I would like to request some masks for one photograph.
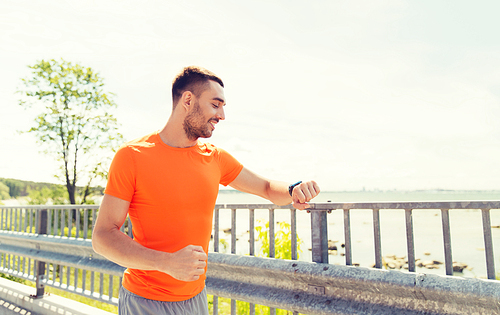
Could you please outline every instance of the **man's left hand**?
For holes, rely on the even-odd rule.
[[[293,207],[297,209],[302,210],[309,208],[311,206],[307,203],[314,198],[320,193],[320,189],[317,183],[313,181],[306,181],[294,187],[292,191],[292,203]]]

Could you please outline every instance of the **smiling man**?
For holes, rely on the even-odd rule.
[[[213,212],[220,184],[263,197],[279,205],[292,204],[295,208],[303,210],[308,207],[307,202],[319,194],[319,186],[313,181],[292,184],[266,179],[245,168],[227,152],[210,144],[198,142],[198,138],[207,138],[211,136],[218,122],[225,119],[224,108],[225,100],[222,80],[210,71],[197,67],[186,67],[174,80],[172,87],[173,108],[170,118],[163,129],[125,144],[117,152],[110,168],[108,182],[93,233],[92,243],[96,252],[127,268],[125,272],[119,298],[119,315],[163,314],[190,315],[208,314],[207,296],[205,286],[208,247],[211,234]],[[119,230],[129,214],[133,227],[133,240]]]

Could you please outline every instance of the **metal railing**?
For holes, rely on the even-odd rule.
[[[371,202],[349,203],[314,203],[307,211],[310,215],[311,261],[317,263],[329,264],[328,225],[328,215],[335,211],[343,211],[343,223],[345,259],[345,266],[353,266],[353,244],[351,240],[351,211],[368,210],[372,211],[372,219],[374,247],[374,268],[383,269],[380,214],[380,210],[399,210],[404,211],[408,271],[416,272],[416,263],[413,221],[414,212],[434,209],[440,211],[441,215],[442,235],[444,247],[445,265],[445,275],[453,276],[453,266],[449,210],[481,210],[482,227],[475,227],[482,230],[484,236],[485,260],[487,272],[485,276],[489,279],[495,279],[495,271],[491,220],[489,213],[493,210],[500,214],[500,201],[450,201],[448,202]],[[231,211],[231,245],[230,250],[231,254],[237,253],[237,211],[248,209],[248,218],[249,248],[247,254],[251,256],[255,255],[255,210],[268,210],[269,232],[269,257],[273,259],[275,252],[275,214],[277,210],[290,212],[289,220],[291,231],[291,260],[297,260],[297,210],[290,206],[279,206],[267,204],[227,204],[225,205],[216,205],[214,219],[214,251],[218,252],[219,248],[220,212],[224,210]],[[290,305],[295,304],[293,299],[288,299],[288,303],[277,303],[271,299],[260,299],[268,305],[288,305],[285,309],[292,309]],[[217,292],[217,289],[211,290],[210,276],[217,278],[216,273],[212,273],[213,268],[209,267],[207,284],[208,292]],[[231,299],[231,314],[236,314],[236,301]],[[232,290],[223,290],[225,296],[239,296]],[[217,314],[218,297],[214,296],[214,314]],[[255,314],[255,304],[249,303],[250,314]],[[500,301],[497,297],[492,300],[497,304],[496,309],[500,311]],[[262,271],[257,270],[253,271],[245,270],[250,274],[255,276]],[[313,288],[320,287],[320,291],[324,291],[325,287],[311,284]],[[247,289],[252,286],[249,282],[244,285]],[[270,314],[275,314],[276,310],[271,307]],[[314,313],[312,309],[300,308]],[[446,286],[442,286],[441,290],[446,291]],[[252,301],[247,296],[246,301]],[[386,308],[381,313],[387,312]],[[295,310],[293,314],[299,314]],[[282,296],[281,300],[286,299]]]
[[[351,295],[357,291],[368,297],[381,288],[386,288],[386,294],[378,292],[378,301],[385,300],[387,305],[379,304],[380,314],[389,311],[391,303],[403,309],[417,300],[422,304],[431,303],[424,308],[437,313],[441,311],[437,304],[466,313],[472,305],[493,313],[500,310],[500,285],[498,281],[460,278],[446,278],[426,274],[426,281],[432,280],[435,299],[427,296],[431,289],[419,274],[395,272],[388,277],[383,269],[380,211],[392,209],[404,211],[408,271],[416,272],[413,218],[415,211],[437,209],[441,214],[441,222],[446,275],[453,275],[452,242],[450,230],[450,211],[467,209],[480,210],[482,221],[481,231],[484,236],[484,257],[487,279],[495,279],[495,261],[491,222],[491,210],[497,214],[500,208],[500,201],[461,201],[457,202],[408,202],[362,203],[315,203],[307,212],[299,212],[291,207],[268,204],[252,204],[216,205],[214,212],[214,230],[211,248],[215,253],[210,253],[207,277],[208,294],[213,294],[213,313],[218,314],[218,296],[231,298],[231,314],[236,314],[236,299],[249,302],[249,314],[255,314],[255,303],[270,306],[270,314],[276,314],[276,307],[311,314],[324,314],[326,309],[335,309],[339,314],[352,313],[356,309],[363,309],[369,301],[361,301]],[[12,207],[0,206],[0,272],[37,282],[37,296],[43,296],[43,287],[47,285],[116,305],[123,267],[110,262],[92,251],[90,237],[98,206],[30,206]],[[345,260],[345,266],[353,265],[353,247],[351,231],[351,212],[365,209],[371,210],[374,245],[374,269],[327,265],[329,261],[328,240],[329,213],[342,211]],[[304,216],[310,216],[310,226],[311,262],[298,261],[284,266],[282,261],[255,257],[229,258],[220,253],[224,248],[232,254],[254,256],[260,248],[255,236],[256,223],[268,222],[269,257],[273,258],[277,250],[275,246],[276,225],[279,219],[288,221],[290,229],[291,260],[298,260],[298,225],[304,226]],[[131,225],[128,219],[121,230],[131,236]],[[408,303],[394,303],[402,293]],[[230,247],[226,239],[220,234],[230,236]],[[242,236],[241,230],[245,236],[242,242],[237,239]],[[344,283],[332,279],[336,277],[343,279]],[[306,269],[309,276],[300,275]],[[249,245],[243,245],[247,236]],[[461,289],[454,281],[466,287]],[[267,296],[256,293],[269,292]],[[470,293],[464,301],[463,294]],[[341,308],[339,300],[344,301]],[[365,314],[360,311],[354,314]]]
[[[28,206],[12,207],[0,206],[0,249],[1,255],[0,272],[31,281],[36,282],[36,297],[43,297],[45,285],[108,303],[117,305],[118,299],[118,291],[124,269],[94,252],[92,248],[91,239],[92,228],[96,218],[98,206],[86,206],[75,205],[71,206]],[[130,224],[128,220],[121,229],[131,235]]]

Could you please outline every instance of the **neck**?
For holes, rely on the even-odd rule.
[[[191,141],[187,136],[185,132],[182,124],[182,120],[176,119],[171,116],[164,128],[159,132],[159,136],[164,143],[172,147],[181,148],[186,148],[194,146],[197,144],[197,139]]]

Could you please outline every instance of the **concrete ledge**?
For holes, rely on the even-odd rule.
[[[35,293],[36,289],[25,285],[2,278],[0,278],[0,299],[11,304],[15,305],[19,308],[18,313],[23,314],[29,312],[33,315],[57,314],[62,315],[109,315],[113,314],[90,306],[73,300],[54,295],[47,295],[42,298],[36,299],[32,298],[30,295]]]

